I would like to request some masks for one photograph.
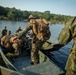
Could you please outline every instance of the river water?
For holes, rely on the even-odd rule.
[[[69,44],[63,47],[58,51],[51,52],[50,54],[52,55],[52,59],[59,67],[65,71],[65,67],[66,63],[69,53],[71,46],[72,48],[73,41],[69,42],[71,43],[67,43]],[[7,29],[11,31],[11,32],[13,35],[16,31],[19,25],[20,26],[21,26],[22,29],[24,29],[28,23],[29,22],[25,22],[13,21],[0,21],[0,33],[4,26],[7,26]],[[56,41],[60,32],[64,26],[65,25],[58,24],[54,24],[56,25],[50,25],[51,37],[55,38]],[[55,40],[54,42],[56,42]]]

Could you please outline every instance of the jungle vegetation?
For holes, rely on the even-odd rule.
[[[52,13],[48,10],[43,12],[35,11],[29,11],[25,10],[23,11],[19,9],[17,9],[14,7],[12,8],[0,6],[0,20],[5,20],[18,21],[28,21],[28,18],[30,14],[32,14],[36,16],[38,18],[45,18],[49,23],[54,24],[58,24],[59,23],[64,24],[72,17],[74,16],[66,15],[56,14]]]

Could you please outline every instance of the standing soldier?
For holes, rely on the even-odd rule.
[[[7,27],[5,25],[4,28],[2,31],[2,37],[6,35],[7,31]]]
[[[62,30],[60,34],[58,39],[60,44],[64,45],[68,44],[73,38],[74,43],[72,47],[67,61],[66,68],[65,67],[66,71],[66,75],[76,75],[76,17],[72,18],[67,24],[66,26],[65,24],[65,26]]]
[[[25,35],[23,34],[25,34],[30,30],[32,30],[33,35],[32,40],[32,44],[31,57],[31,64],[38,64],[39,62],[39,53],[38,55],[39,50],[44,43],[44,42],[50,38],[50,33],[49,28],[48,24],[49,25],[46,20],[44,20],[44,18],[42,22],[42,19],[36,19],[33,15],[30,15],[28,21],[29,19],[30,23],[31,24],[27,25],[28,26],[17,35],[19,35],[18,38],[22,38],[21,37]],[[44,21],[45,21],[45,23],[43,22]]]

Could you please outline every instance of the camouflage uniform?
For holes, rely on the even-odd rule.
[[[76,17],[69,21],[67,24],[69,25],[69,29],[71,33],[70,33],[71,36],[70,36],[70,39],[73,39],[74,43],[71,49],[67,62],[65,69],[66,69],[66,75],[76,75]],[[64,35],[60,37],[64,37]],[[64,40],[65,42],[67,42],[67,40],[66,41]],[[64,33],[64,32],[63,32]],[[68,37],[68,36],[67,37]],[[66,38],[66,37],[65,37]]]
[[[32,45],[31,56],[31,61],[35,63],[34,64],[40,63],[39,62],[39,53],[38,55],[39,50],[44,43],[46,41],[41,41],[36,38],[35,37],[32,41]]]
[[[10,48],[10,40],[8,40],[12,37],[10,35],[6,35],[2,37],[1,40],[1,45],[2,45],[6,48]]]
[[[1,46],[3,49],[3,53],[5,54],[9,53],[10,55],[5,55],[8,57],[11,55],[12,44],[10,42],[11,35],[6,35],[2,37],[1,40]]]
[[[8,58],[9,57],[18,56],[19,54],[20,49],[19,42],[15,41],[18,40],[14,38],[12,43],[10,40],[10,39],[14,37],[10,35],[5,35],[5,36],[1,38],[1,45],[6,48],[6,51],[4,52]],[[15,40],[14,41],[14,39],[15,39]]]
[[[17,56],[19,55],[21,50],[20,45],[20,40],[15,37],[17,36],[14,36],[10,38],[10,42],[12,43],[12,46],[14,50],[14,55],[18,55]]]
[[[38,64],[39,62],[39,53],[38,55],[39,50],[45,41],[40,41],[38,38],[37,40],[36,33],[34,33],[33,29],[34,31],[33,26],[34,25],[36,25],[34,19],[33,19],[32,23],[31,21],[29,25],[26,25],[28,26],[24,29],[18,34],[18,38],[20,38],[26,34],[29,30],[32,30],[33,35],[32,40],[32,45],[31,56],[31,60],[34,64]]]
[[[14,55],[18,56],[19,55],[21,50],[20,46],[16,43],[13,43],[12,46],[14,50]]]

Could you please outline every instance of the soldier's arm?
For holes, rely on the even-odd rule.
[[[24,34],[26,34],[29,30],[33,29],[32,28],[30,23],[28,26],[27,24],[27,27],[18,33],[17,39],[18,38],[22,38],[20,37],[24,36]]]

